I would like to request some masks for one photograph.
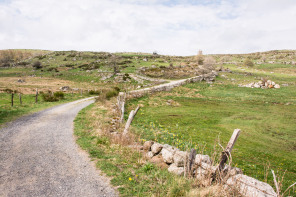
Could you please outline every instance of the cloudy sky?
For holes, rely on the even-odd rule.
[[[26,48],[35,49],[64,50],[103,51],[114,52],[151,52],[156,51],[161,54],[176,55],[195,55],[200,48],[205,54],[224,53],[242,53],[280,49],[296,49],[296,0],[0,0],[0,49]]]

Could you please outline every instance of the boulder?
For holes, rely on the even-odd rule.
[[[169,172],[176,174],[181,176],[184,175],[184,167],[179,167],[174,163],[175,164],[171,164],[168,169]]]
[[[59,88],[61,89],[59,90],[66,91],[70,90],[70,87],[68,86],[64,86]]]
[[[22,83],[26,82],[24,81],[26,80],[18,79],[17,82]]]
[[[278,85],[277,83],[274,87],[274,88],[279,89],[280,87],[279,83]]]
[[[229,172],[229,176],[234,176],[238,174],[243,174],[242,170],[239,168],[236,167],[232,168]]]
[[[143,146],[143,149],[146,151],[150,151],[151,149],[152,144],[153,146],[153,141],[146,141]]]
[[[186,158],[187,152],[183,151],[176,151],[173,158],[174,162],[174,164],[178,167],[183,167],[185,162],[184,162]]]
[[[163,169],[169,168],[168,167],[168,166],[164,161],[161,155],[155,155],[157,156],[153,156],[151,160],[150,159],[151,163],[155,164]]]
[[[146,157],[151,158],[154,156],[153,152],[150,151],[146,153]]]
[[[215,166],[213,166],[209,164],[205,163],[201,163],[201,165],[200,165],[202,169],[206,170],[208,172],[214,173],[216,171],[217,167]]]
[[[211,164],[212,162],[209,156],[207,155],[197,154],[195,158],[195,164],[199,165],[203,162],[204,163]]]
[[[162,145],[158,143],[154,143],[151,147],[151,151],[155,154],[157,154],[161,151],[163,146]]]
[[[161,151],[162,157],[165,162],[169,164],[173,163],[173,159],[174,153],[175,153],[177,149],[169,145],[164,145]]]
[[[276,197],[277,195],[273,188],[268,184],[260,181],[248,176],[240,174],[236,174],[238,175],[233,176],[228,179],[226,183],[228,185],[225,187],[229,187],[237,189],[240,194],[245,196],[256,197]]]
[[[259,84],[255,83],[254,86],[254,88],[260,88],[261,86]]]

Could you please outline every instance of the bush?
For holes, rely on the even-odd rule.
[[[58,100],[63,99],[64,99],[64,95],[65,96],[63,92],[59,91],[54,93],[54,98],[55,96]]]
[[[126,81],[127,79],[131,79],[131,78],[127,72],[125,75],[124,73],[123,80]],[[121,89],[117,90],[120,91],[120,90]]]
[[[42,99],[46,102],[53,102],[58,101],[64,98],[64,93],[60,91],[58,92],[53,93],[50,91],[46,92],[48,93],[41,93],[40,91],[41,96],[42,94]]]
[[[39,61],[35,61],[37,62],[34,62],[32,66],[33,66],[33,68],[37,69],[41,69],[42,67],[41,62]]]
[[[55,97],[52,93],[53,92],[47,92],[49,93],[45,93],[41,94],[42,96],[43,101],[48,102],[54,102],[59,100],[59,99]]]
[[[21,62],[20,62],[17,64],[21,66],[25,66],[31,63],[23,61]]]
[[[45,56],[47,55],[40,55],[36,57],[40,60],[41,60],[47,57]]]
[[[254,64],[250,59],[246,59],[243,64],[245,66],[249,67],[253,67],[254,65]]]
[[[100,91],[90,90],[89,93],[91,95],[100,95]]]
[[[118,91],[114,90],[109,90],[106,94],[106,99],[108,99],[108,100],[113,97],[117,96],[119,93]]]
[[[2,91],[5,92],[9,94],[14,93],[18,93],[18,91],[16,90],[14,90],[7,88]]]

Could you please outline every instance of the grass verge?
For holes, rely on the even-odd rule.
[[[114,143],[108,135],[104,135],[102,130],[99,128],[104,128],[108,123],[107,117],[109,112],[98,103],[95,103],[81,110],[75,120],[75,134],[77,137],[77,142],[81,148],[88,152],[91,158],[96,161],[97,167],[108,176],[111,177],[111,184],[117,188],[121,196],[168,196],[172,197],[177,196],[185,196],[189,190],[191,185],[190,181],[172,174],[165,169],[161,169],[153,164],[146,161],[143,157],[141,152],[120,144],[121,143]]]
[[[4,125],[4,123],[6,123],[16,119],[17,118],[24,115],[33,113],[56,105],[76,100],[81,99],[86,97],[86,95],[80,96],[82,95],[74,94],[65,94],[65,98],[55,102],[44,102],[39,94],[38,103],[35,103],[35,95],[29,95],[31,94],[23,95],[22,96],[22,104],[20,104],[19,99],[19,95],[17,94],[14,95],[14,105],[12,108],[11,103],[11,94],[4,93],[0,93],[0,127]]]

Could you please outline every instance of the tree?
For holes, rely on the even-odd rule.
[[[33,66],[33,68],[37,69],[41,69],[42,67],[41,62],[39,61],[35,61],[32,66]]]
[[[203,65],[204,58],[201,50],[199,50],[198,54],[196,56],[196,60],[198,64],[199,65]]]
[[[119,73],[119,64],[118,66],[120,59],[121,61],[121,57],[114,54],[111,54],[110,58],[110,62],[109,66],[113,69],[113,75],[117,75],[115,74]]]
[[[207,68],[213,70],[216,63],[216,60],[211,56],[206,56],[203,63],[205,68]]]

